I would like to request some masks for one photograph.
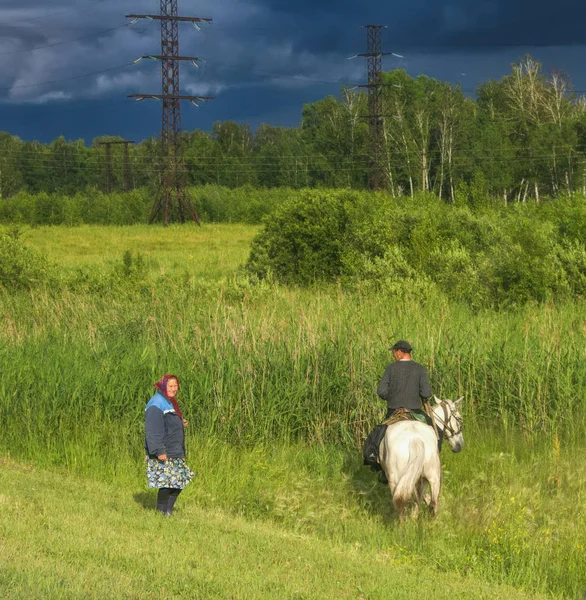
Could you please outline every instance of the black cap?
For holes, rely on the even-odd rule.
[[[409,353],[413,350],[412,346],[407,341],[403,340],[399,340],[388,350],[400,350]]]

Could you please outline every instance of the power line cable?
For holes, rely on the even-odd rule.
[[[287,80],[288,76],[294,82],[302,83],[303,81],[307,81],[320,84],[352,87],[356,87],[360,84],[361,80],[352,81],[348,80],[330,80],[319,77],[297,73],[289,72],[279,72],[277,73],[260,69],[253,69],[247,72],[256,75],[271,77],[277,80]],[[436,81],[449,85],[451,89],[469,93],[476,93],[478,89],[465,88],[459,87],[459,84],[437,79]],[[220,72],[242,71],[236,66],[231,67],[223,67],[217,70]],[[586,93],[586,90],[580,90],[568,89],[565,94],[580,93]],[[254,85],[255,82],[242,82]],[[478,84],[479,87],[487,82],[482,82]],[[387,70],[385,73],[391,72]]]
[[[192,159],[189,161],[197,163],[198,167],[217,168],[229,168],[231,172],[249,172],[257,168],[265,172],[295,170],[305,166],[315,171],[344,170],[361,170],[368,167],[368,159],[352,160],[350,165],[333,164],[319,160],[313,161],[301,156],[295,162],[291,161],[272,168],[270,162],[268,166],[254,161],[231,161],[229,156],[226,161],[221,159],[208,161]],[[44,161],[37,161],[31,160],[27,164],[15,157],[3,159],[2,163],[15,167],[31,168],[36,166],[42,169],[57,169],[61,168],[97,170],[101,169],[102,158],[96,154],[88,162],[87,157],[73,158],[52,157]],[[552,154],[532,157],[503,157],[499,158],[491,157],[463,157],[453,160],[451,166],[460,168],[471,167],[483,162],[502,163],[534,163],[549,159],[560,158]],[[138,170],[148,171],[153,170],[165,171],[165,161],[159,157],[151,160],[137,161],[132,158],[131,163]],[[405,162],[396,157],[384,163],[392,167],[405,166]],[[577,155],[572,162],[581,163],[586,161],[586,157]],[[437,169],[439,164],[433,163]],[[318,157],[327,160],[328,157]]]
[[[253,164],[260,159],[270,161],[277,159],[296,160],[324,159],[329,160],[336,158],[340,159],[365,160],[369,159],[369,154],[360,152],[355,154],[339,153],[285,154],[281,155],[277,154],[269,157],[258,154],[253,151],[245,157],[223,154],[218,156],[202,155],[193,155],[187,154],[187,158],[191,160],[201,160],[218,162],[232,160],[247,164]],[[472,155],[465,158],[468,160],[512,160],[537,160],[550,158],[560,160],[560,155],[554,152],[531,154],[527,156],[505,155],[504,150],[500,149],[497,153]],[[3,150],[0,156],[0,161],[3,157],[22,157],[26,160],[54,160],[55,156],[35,156],[39,150],[21,148],[16,150],[10,149]],[[157,156],[142,155],[135,149],[135,160],[147,163],[157,160]],[[392,152],[400,157],[409,156],[415,156],[420,153],[414,150],[406,152],[401,150]],[[94,152],[99,152],[99,148],[95,146],[85,146],[83,151],[88,152],[87,158],[95,156]],[[53,152],[49,145],[42,144],[43,151]],[[440,153],[438,149],[429,151],[432,157]],[[531,152],[534,148],[524,147],[521,152]],[[585,156],[577,152],[572,156],[577,158]],[[72,156],[70,160],[78,160]],[[395,162],[403,162],[398,158]],[[139,143],[135,148],[141,148]],[[462,160],[456,157],[452,160]],[[391,151],[396,150],[391,146]],[[189,146],[185,149],[189,152]],[[25,156],[28,151],[29,156]],[[60,156],[59,160],[64,160]]]
[[[11,91],[15,89],[24,89],[38,87],[75,80],[117,70],[120,70],[127,67],[134,66],[134,63],[127,63],[122,65],[117,66],[97,71],[82,74],[66,78],[56,80],[40,82],[35,84],[22,85],[0,88],[0,91]]]
[[[4,52],[0,52],[0,56],[19,54],[36,51],[42,49],[50,48],[71,43],[78,41],[95,37],[118,30],[129,27],[131,26],[127,23],[116,27],[115,27],[88,34],[69,40],[65,40],[31,48],[20,50]],[[142,33],[146,30],[142,30],[138,33]]]

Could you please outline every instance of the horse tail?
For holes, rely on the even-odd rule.
[[[425,455],[425,446],[423,440],[416,438],[409,441],[409,459],[405,470],[395,489],[393,496],[393,501],[396,506],[400,506],[405,504],[415,497],[417,488],[417,484],[423,472]]]

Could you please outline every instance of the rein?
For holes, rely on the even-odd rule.
[[[434,411],[433,412],[432,406],[427,403],[424,404],[425,411],[428,415],[432,423],[432,426],[434,430],[437,439],[441,446],[440,438],[440,434],[436,423]]]
[[[450,435],[445,437],[454,437],[462,432],[463,424],[462,418],[452,413],[451,416],[448,414],[447,403],[442,400],[441,405],[444,415],[443,423],[440,418],[441,425],[443,426],[444,432],[448,432]],[[453,417],[458,425],[458,429],[455,431],[451,424],[451,417]]]

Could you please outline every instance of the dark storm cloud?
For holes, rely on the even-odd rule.
[[[366,36],[362,24],[387,24],[383,36],[384,49],[406,56],[402,59],[386,56],[383,68],[404,68],[412,75],[425,74],[450,81],[458,81],[462,72],[469,73],[463,84],[470,89],[489,77],[499,78],[508,72],[510,63],[529,51],[549,66],[569,73],[580,86],[581,66],[586,57],[586,4],[575,0],[508,0],[409,0],[405,2],[341,0],[200,0],[196,3],[179,0],[180,13],[214,18],[213,24],[198,32],[183,24],[181,31],[181,53],[204,57],[208,62],[197,70],[186,64],[181,68],[182,89],[188,93],[218,96],[218,101],[195,112],[218,119],[235,118],[257,122],[265,115],[284,114],[289,125],[292,114],[300,112],[301,104],[338,91],[340,84],[365,82],[365,60],[347,58],[366,50]],[[159,24],[140,21],[129,28],[125,13],[158,13],[159,0],[0,0],[0,98],[5,108],[11,104],[61,104],[65,119],[70,103],[127,102],[126,94],[157,92],[160,86],[160,67],[149,60],[133,64],[133,60],[144,54],[156,54],[160,47]]]
[[[304,37],[309,27],[313,32],[324,31],[325,49],[333,50],[343,43],[350,26],[371,23],[388,25],[388,38],[405,47],[419,47],[440,46],[445,49],[460,49],[509,45],[552,46],[586,43],[586,3],[576,0],[461,0],[410,0],[402,3],[390,2],[371,2],[367,5],[349,0],[323,0],[319,2],[308,0],[298,0],[293,3],[288,0],[262,0],[262,5],[274,15],[288,15],[300,29],[300,38]]]
[[[586,4],[575,0],[537,1],[519,0],[515,2],[498,2],[499,9],[496,15],[497,19],[489,28],[478,22],[476,31],[457,32],[453,37],[456,43],[473,46],[475,41],[488,45],[496,42],[504,45],[524,44],[536,46],[566,46],[572,44],[586,44],[586,29],[584,25],[586,18]]]
[[[479,47],[518,46],[525,45],[535,47],[554,46],[586,43],[586,30],[583,25],[586,18],[586,4],[572,0],[559,0],[555,2],[540,0],[528,0],[479,2],[468,8],[463,0],[435,7],[433,15],[442,26],[435,36],[438,43],[449,48],[468,48],[473,49]],[[424,42],[418,35],[417,41]]]
[[[214,24],[203,33],[182,35],[182,49],[209,57],[206,68],[196,73],[186,71],[184,82],[198,93],[271,80],[280,85],[299,85],[303,80],[354,81],[363,75],[364,68],[346,61],[347,56],[365,51],[365,34],[360,25],[379,22],[388,26],[384,33],[385,49],[401,53],[460,53],[478,50],[486,52],[508,45],[528,44],[534,47],[586,42],[586,3],[577,6],[575,0],[560,0],[555,3],[524,0],[437,1],[413,0],[401,4],[379,1],[366,4],[350,0],[201,0],[196,7],[199,15],[214,18]],[[39,84],[115,67],[144,53],[155,53],[159,44],[157,24],[141,21],[132,28],[125,27],[124,13],[156,12],[159,3],[154,0],[62,0],[50,4],[43,0],[9,0],[0,7],[0,59],[0,78],[4,96],[22,101],[42,98],[49,91]],[[92,95],[127,90],[135,83],[156,83],[156,67],[142,64],[127,73],[97,76],[87,81],[58,86],[56,98],[79,94]],[[180,10],[192,13],[193,7],[180,2]]]
[[[160,36],[158,24],[142,20],[131,26],[124,15],[130,13],[147,14],[158,13],[159,3],[155,0],[65,0],[49,4],[35,0],[24,0],[0,5],[0,97],[6,101],[33,102],[129,92],[156,92],[161,69],[148,60],[134,66],[131,62],[142,55],[160,53]],[[198,71],[184,69],[183,81],[195,93],[208,93],[212,87],[217,90],[225,86],[221,81],[204,80],[203,75],[213,75],[218,66],[242,66],[243,57],[249,56],[252,65],[252,47],[256,54],[264,54],[258,41],[245,39],[249,34],[246,30],[232,34],[231,28],[235,23],[240,26],[259,10],[253,3],[240,5],[239,0],[224,0],[220,6],[211,0],[202,0],[197,4],[202,16],[212,16],[222,24],[216,36],[205,31],[198,33],[187,26],[181,37],[182,53],[212,56],[207,67]],[[242,68],[238,77],[242,80]]]

